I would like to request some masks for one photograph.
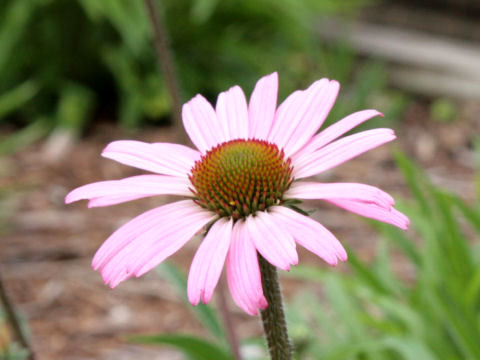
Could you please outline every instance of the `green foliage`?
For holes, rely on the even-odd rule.
[[[15,343],[11,343],[5,350],[1,349],[0,352],[0,360],[24,360],[28,358],[28,352],[25,350],[21,348]]]
[[[297,297],[291,308],[296,309],[290,319],[293,328],[301,328],[300,335],[296,340],[306,345],[298,358],[313,359],[430,359],[480,359],[480,325],[478,315],[480,311],[480,275],[478,243],[469,241],[469,235],[477,238],[480,233],[480,213],[478,205],[472,207],[456,196],[430,184],[424,173],[415,166],[403,155],[398,153],[397,161],[406,179],[414,198],[411,202],[402,202],[398,205],[412,220],[412,231],[421,242],[418,246],[404,232],[385,224],[371,222],[389,241],[380,243],[375,260],[370,265],[360,261],[351,250],[348,263],[353,271],[347,275],[306,267],[293,268],[291,275],[321,283],[325,293],[326,301],[322,304],[309,292]],[[402,274],[392,270],[393,256],[403,258]]]
[[[208,360],[212,359],[227,360],[234,359],[229,350],[227,338],[218,318],[216,311],[208,305],[203,304],[193,307],[188,301],[186,290],[187,288],[187,280],[182,271],[172,264],[164,263],[157,267],[157,271],[171,283],[184,302],[207,331],[214,340],[204,339],[191,335],[176,334],[166,335],[151,335],[133,336],[128,339],[133,342],[150,345],[165,345],[175,347],[191,360]]]
[[[452,122],[458,117],[459,110],[455,103],[448,99],[444,98],[439,98],[432,102],[430,109],[430,116],[435,120],[439,122],[445,123]]]
[[[17,342],[13,341],[8,325],[7,316],[1,305],[0,306],[0,360],[22,360],[27,359],[28,351],[22,348]]]
[[[479,199],[480,201],[480,136],[479,138],[478,135],[473,138],[473,140],[475,151],[475,161],[476,167],[478,170],[476,174],[475,181],[476,189],[476,193],[477,199]]]
[[[211,306],[201,303],[194,307],[188,302],[187,293],[187,281],[186,277],[182,272],[182,271],[173,265],[168,263],[163,263],[157,267],[157,271],[171,283],[175,288],[177,292],[181,297],[184,302],[193,312],[195,316],[209,333],[217,340],[225,345],[227,344],[227,339],[224,332],[217,315]]]
[[[21,128],[33,123],[38,124],[19,137],[24,141],[33,141],[57,126],[66,126],[77,134],[86,127],[95,112],[114,114],[122,125],[130,128],[139,126],[145,120],[162,121],[170,113],[170,105],[163,80],[159,73],[153,50],[150,24],[142,1],[115,0],[6,0],[0,3],[0,117],[0,122],[8,121]],[[250,90],[259,76],[275,71],[281,74],[281,98],[296,88],[304,87],[317,78],[328,76],[344,81],[352,77],[356,58],[348,46],[341,44],[328,48],[322,47],[315,35],[315,23],[321,14],[350,14],[369,0],[351,0],[339,2],[334,0],[292,0],[284,1],[262,0],[168,0],[159,2],[169,32],[184,101],[200,91],[215,102],[215,95],[236,83]],[[354,84],[368,84],[366,88],[361,88],[348,104],[365,106],[367,91],[383,88],[385,82],[377,82],[377,74],[367,71],[368,82],[363,81],[364,75]],[[344,115],[350,108],[343,106],[336,114]],[[15,144],[14,140],[7,139],[5,147]]]
[[[129,339],[133,342],[152,345],[169,345],[175,347],[181,351],[191,359],[194,360],[210,360],[214,359],[223,360],[233,360],[232,356],[221,347],[212,343],[194,336],[177,334],[175,335],[165,335],[143,336],[136,336]]]

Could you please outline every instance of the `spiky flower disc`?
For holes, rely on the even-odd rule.
[[[230,216],[236,219],[243,218],[254,213],[258,210],[262,211],[271,206],[280,204],[283,199],[283,195],[293,181],[291,159],[285,159],[284,152],[280,151],[276,145],[265,141],[253,139],[249,140],[238,139],[222,143],[208,151],[193,167],[189,178],[193,186],[192,192],[196,195],[196,202],[201,206],[215,212],[221,216]]]

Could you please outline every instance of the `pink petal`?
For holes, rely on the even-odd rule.
[[[189,271],[187,292],[189,300],[193,305],[197,305],[201,301],[205,304],[209,302],[220,277],[230,243],[233,224],[232,218],[228,221],[224,218],[216,221],[210,229],[198,249],[194,257]]]
[[[293,161],[294,170],[293,174],[296,179],[308,177],[322,172],[339,165],[363,153],[387,142],[394,140],[396,137],[392,129],[374,129],[348,136],[334,142],[302,158],[295,158]]]
[[[283,224],[284,228],[295,238],[296,242],[308,250],[312,252],[321,258],[329,264],[335,266],[338,258],[345,262],[347,258],[347,253],[336,237],[327,229],[324,226],[308,217],[302,215],[297,212],[282,206],[275,206],[270,208],[272,217],[279,223]]]
[[[274,142],[281,150],[287,142],[291,132],[290,125],[289,118],[294,115],[297,108],[297,104],[301,102],[305,95],[305,90],[297,90],[291,94],[280,104],[278,108],[269,134],[267,140],[270,142]]]
[[[204,153],[216,145],[226,140],[226,134],[211,104],[201,95],[197,95],[184,105],[183,104],[182,113],[182,117],[185,129],[192,141],[199,150]]]
[[[92,265],[95,270],[98,270],[127,245],[138,237],[143,233],[157,226],[164,224],[164,214],[170,215],[169,219],[182,216],[182,215],[196,210],[199,208],[192,200],[183,200],[152,209],[136,217],[125,224],[115,231],[102,245],[98,250],[93,258]]]
[[[238,220],[233,227],[231,242],[227,257],[227,280],[232,297],[236,304],[246,312],[251,315],[258,315],[258,309],[265,309],[268,305],[263,293],[262,284],[256,249],[250,238],[244,220]]]
[[[375,204],[355,201],[350,200],[336,199],[328,199],[327,201],[337,206],[349,211],[363,216],[390,224],[400,228],[404,230],[408,229],[410,221],[404,214],[392,207],[388,209],[379,206]]]
[[[179,144],[161,143],[150,144],[145,142],[126,140],[121,140],[110,143],[102,152],[102,156],[119,162],[126,165],[157,173],[182,177],[187,178],[190,171],[195,161],[199,160],[201,156],[199,152]]]
[[[176,252],[208,223],[215,219],[216,215],[202,209],[195,214],[192,214],[181,219],[175,229],[167,233],[155,234],[150,234],[142,235],[142,238],[137,241],[142,244],[142,248],[137,251],[137,255],[133,260],[127,259],[130,265],[126,265],[137,278],[151,270],[171,255]],[[153,242],[147,240],[152,237]]]
[[[299,119],[298,124],[294,132],[290,134],[289,139],[284,149],[286,157],[289,157],[306,144],[319,129],[327,117],[336,100],[340,87],[339,83],[336,81],[332,81],[321,87],[319,85],[314,88],[307,90],[307,94],[311,96],[305,99],[305,105],[298,109],[297,115]]]
[[[295,242],[292,236],[287,232],[282,229],[282,226],[279,226],[272,221],[271,215],[265,212],[257,212],[254,217],[251,215],[246,218],[246,226],[250,236],[258,252],[268,261],[273,265],[281,269],[286,270],[290,270],[290,265],[294,265],[298,264],[298,257],[295,246]]]
[[[326,183],[304,182],[295,182],[284,195],[285,198],[302,199],[341,199],[361,201],[374,203],[387,209],[394,205],[394,199],[388,194],[378,188],[369,185],[353,183]]]
[[[135,218],[117,230],[107,239],[94,256],[92,264],[95,270],[100,270],[105,281],[115,286],[114,280],[123,276],[129,277],[133,275],[135,266],[144,264],[137,261],[136,256],[145,251],[149,254],[155,255],[159,253],[161,249],[155,252],[157,242],[163,241],[164,246],[169,245],[174,247],[180,242],[189,240],[184,238],[192,232],[190,238],[200,228],[214,217],[211,212],[202,209],[190,200],[185,200],[162,206],[151,210]],[[190,226],[197,227],[194,232]]]
[[[66,196],[65,201],[68,204],[79,200],[88,199],[97,199],[102,198],[101,204],[103,206],[131,200],[148,196],[172,194],[170,195],[193,196],[189,189],[191,185],[189,179],[177,177],[161,175],[141,175],[117,180],[105,181],[88,184],[75,189]],[[98,199],[96,202],[90,203],[90,206],[94,206],[99,203]],[[109,199],[111,199],[111,203],[109,204]]]
[[[242,89],[238,86],[234,86],[227,91],[220,93],[217,100],[216,111],[219,121],[223,124],[228,124],[229,140],[238,139],[247,139],[249,132],[248,108],[245,95]]]
[[[290,141],[292,135],[303,121],[304,117],[308,120],[312,120],[311,116],[313,109],[326,93],[328,89],[329,80],[324,78],[315,82],[307,89],[303,91],[297,91],[293,93],[279,106],[269,138],[270,141],[276,144],[279,148],[283,149]],[[320,121],[315,121],[313,125],[320,125]],[[317,127],[314,132],[319,128]]]
[[[108,196],[93,198],[88,202],[88,208],[109,206],[131,201],[146,197],[155,196],[152,194],[138,194],[136,195],[126,195]]]
[[[275,72],[260,79],[257,83],[250,98],[249,107],[249,138],[262,139],[266,139],[269,133],[274,120],[277,103],[278,87],[278,74]]]
[[[315,136],[301,149],[292,156],[295,158],[301,158],[328,144],[339,137],[360,124],[376,116],[379,116],[383,117],[383,114],[375,110],[363,110],[349,115],[341,120],[331,125]]]

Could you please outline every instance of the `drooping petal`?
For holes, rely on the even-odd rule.
[[[394,199],[387,193],[376,187],[364,184],[352,183],[327,183],[305,182],[294,182],[284,195],[284,198],[303,199],[342,199],[369,202],[388,209],[394,204]]]
[[[378,146],[393,140],[396,138],[392,129],[375,129],[365,131],[345,137],[330,144],[302,158],[294,158],[293,161],[294,170],[293,174],[296,179],[308,177],[322,172],[339,165],[361,154]]]
[[[95,254],[92,265],[95,270],[100,270],[105,281],[113,287],[125,279],[134,275],[139,275],[136,269],[148,261],[140,255],[148,257],[159,255],[168,256],[182,246],[187,241],[203,226],[214,217],[211,212],[202,209],[190,200],[185,200],[155,208],[135,218],[121,227],[109,237]]]
[[[249,130],[248,134],[249,138],[261,139],[266,139],[269,133],[273,123],[277,104],[278,86],[278,74],[275,72],[260,79],[257,83],[250,98],[248,111],[249,111]]]
[[[185,196],[193,196],[189,189],[190,183],[188,179],[180,177],[160,175],[140,175],[117,180],[105,181],[88,184],[75,189],[66,196],[65,201],[67,204],[84,199],[97,199],[102,198],[102,206],[109,205],[109,198],[111,201],[111,205],[126,201],[154,195],[168,195],[166,194]],[[99,201],[91,202],[89,206],[98,206]]]
[[[409,226],[409,220],[407,216],[392,207],[388,209],[379,206],[375,204],[349,200],[337,199],[328,199],[327,201],[337,206],[349,211],[369,218],[387,223],[393,225],[402,229],[407,230]]]
[[[199,247],[194,257],[189,271],[187,291],[189,301],[195,306],[201,301],[205,304],[209,302],[212,296],[221,274],[230,244],[233,224],[232,218],[228,222],[224,217],[214,223]]]
[[[227,140],[240,139],[247,139],[249,134],[249,129],[248,108],[245,95],[242,89],[238,86],[234,86],[225,92],[220,93],[217,100],[216,109],[217,116],[220,122],[228,125],[229,139]]]
[[[170,221],[174,221],[175,217],[180,217],[184,214],[187,214],[195,211],[199,208],[192,200],[183,200],[155,208],[141,214],[128,222],[115,231],[101,246],[96,253],[92,261],[92,267],[96,270],[98,270],[127,245],[144,233],[157,226],[161,226],[165,220]]]
[[[319,129],[327,117],[334,104],[340,88],[338,81],[331,81],[324,86],[318,85],[313,88],[307,90],[305,102],[303,107],[299,108],[297,113],[298,119],[298,124],[293,132],[289,136],[288,142],[284,145],[285,157],[289,157],[306,144]]]
[[[225,141],[227,135],[211,104],[201,95],[197,95],[184,105],[182,106],[182,117],[185,129],[192,141],[199,150],[204,153],[216,145],[224,141]]]
[[[349,115],[328,127],[315,136],[302,148],[293,155],[294,158],[301,158],[328,144],[342,135],[364,122],[374,117],[379,116],[383,117],[383,114],[375,110],[362,110]]]
[[[170,256],[176,252],[208,223],[213,220],[217,216],[210,212],[202,209],[196,213],[186,216],[180,221],[176,228],[168,233],[153,234],[152,242],[148,241],[150,235],[148,234],[139,239],[139,242],[142,242],[142,248],[137,252],[138,256],[134,261],[128,260],[131,265],[131,270],[136,277],[140,277],[151,270]]]
[[[327,229],[324,226],[308,217],[283,206],[274,206],[269,209],[273,219],[277,222],[283,224],[284,229],[290,233],[294,238],[297,243],[318,256],[331,265],[335,266],[337,263],[337,258],[343,261],[347,260],[347,253],[336,237]]]
[[[258,315],[258,309],[265,309],[268,305],[263,293],[261,278],[256,249],[247,231],[245,222],[239,219],[235,224],[233,228],[230,246],[227,257],[226,270],[227,268],[227,281],[233,299],[237,305],[250,315]]]
[[[307,89],[303,91],[296,91],[289,96],[287,98],[278,108],[272,128],[268,140],[276,144],[281,149],[285,148],[294,132],[302,121],[305,115],[310,113],[310,109],[319,101],[326,92],[328,87],[329,80],[325,78],[315,82]]]
[[[110,206],[118,204],[135,200],[146,197],[153,196],[153,194],[138,194],[136,195],[126,195],[106,196],[93,198],[89,201],[87,206],[88,208],[99,207],[103,207]]]
[[[292,236],[287,232],[282,230],[282,226],[279,226],[272,221],[270,213],[260,211],[256,213],[255,218],[251,215],[246,218],[246,226],[252,240],[256,248],[261,255],[273,265],[281,269],[286,270],[290,270],[290,265],[294,265],[298,264],[298,257],[295,246],[295,242]]]
[[[139,141],[125,140],[111,142],[102,152],[102,156],[119,162],[126,165],[157,173],[188,178],[188,175],[195,161],[199,160],[201,156],[199,152],[185,146],[177,144],[163,143],[157,143],[151,144]]]

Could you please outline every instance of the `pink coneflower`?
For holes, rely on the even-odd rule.
[[[354,183],[324,183],[302,180],[332,168],[369,150],[396,138],[392,129],[374,129],[337,139],[364,121],[382,114],[374,110],[359,111],[346,117],[316,134],[333,106],[339,90],[339,82],[324,79],[314,82],[308,89],[294,92],[277,108],[278,74],[274,73],[259,80],[248,103],[242,89],[236,85],[219,95],[215,109],[199,94],[183,106],[183,124],[190,138],[198,150],[176,144],[133,141],[116,141],[109,144],[101,155],[121,163],[155,173],[89,184],[75,189],[66,196],[66,204],[87,198],[89,207],[106,206],[154,195],[177,195],[186,198],[148,211],[128,222],[111,235],[95,254],[92,265],[112,288],[128,278],[145,274],[178,250],[196,234],[207,228],[205,236],[193,259],[188,278],[188,298],[192,304],[209,303],[226,261],[226,275],[231,294],[236,304],[252,316],[267,306],[262,287],[257,252],[271,264],[286,271],[298,263],[296,244],[303,246],[331,265],[347,259],[346,251],[332,233],[319,223],[301,213],[297,207],[300,199],[321,199],[352,212],[406,229],[409,223],[408,218],[393,208],[394,201],[390,195],[375,187]]]

